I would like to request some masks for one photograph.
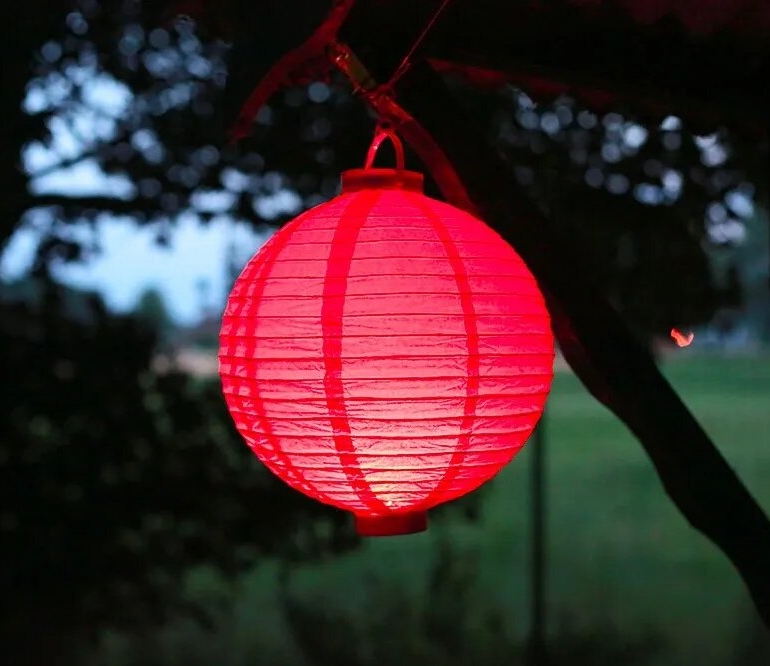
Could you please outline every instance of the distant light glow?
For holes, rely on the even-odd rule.
[[[660,123],[660,129],[666,131],[677,130],[681,128],[681,121],[678,117],[674,116],[668,116]]]
[[[738,216],[742,218],[753,216],[755,208],[752,198],[745,193],[738,190],[729,191],[725,196],[725,201],[728,207]]]
[[[671,337],[677,345],[681,348],[689,346],[693,341],[695,336],[693,332],[687,333],[689,334],[684,334],[677,329],[673,327],[670,332]]]
[[[648,135],[646,128],[636,124],[630,123],[625,126],[623,133],[623,139],[627,146],[634,149],[638,149],[646,142]]]
[[[681,172],[673,169],[666,169],[661,176],[661,181],[666,192],[677,197],[681,192],[684,183],[684,178]]]

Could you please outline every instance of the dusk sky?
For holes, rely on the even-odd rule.
[[[248,224],[234,222],[228,214],[240,183],[247,175],[232,171],[219,190],[195,193],[192,202],[194,208],[166,226],[171,246],[162,248],[156,241],[160,229],[155,225],[139,228],[128,218],[103,217],[98,226],[98,244],[102,250],[87,261],[60,268],[54,273],[66,284],[98,289],[114,311],[131,310],[144,289],[156,286],[162,293],[172,317],[182,324],[193,324],[201,317],[200,282],[207,281],[210,307],[221,307],[226,295],[225,259],[228,247],[235,243],[242,263],[265,242],[267,235],[255,233]],[[30,142],[23,156],[24,166],[32,176],[32,190],[36,193],[63,193],[71,196],[105,195],[125,199],[135,197],[135,185],[122,176],[104,174],[95,160],[89,159],[84,139],[103,140],[116,134],[116,122],[131,109],[131,92],[121,83],[102,73],[83,70],[79,82],[89,106],[66,122],[55,114],[50,121],[51,143]],[[0,258],[0,278],[10,279],[22,276],[32,261],[36,245],[52,224],[51,216],[43,209],[31,212]],[[727,207],[717,203],[708,210],[707,231],[718,240],[742,241],[746,230],[739,218],[753,214],[751,197],[736,191],[727,196]],[[653,205],[680,197],[683,175],[671,169],[662,177],[662,187],[645,187],[634,193],[637,199]],[[298,213],[302,204],[296,194],[284,189],[271,196],[261,197],[253,204],[265,220],[282,212]],[[55,82],[42,82],[29,88],[24,108],[32,114],[49,107],[64,93]],[[727,157],[715,134],[695,139],[706,163],[717,164]],[[647,140],[647,130],[633,123],[626,123],[623,141],[636,150]],[[93,232],[84,224],[67,230],[90,244]],[[134,138],[148,150],[157,143],[151,134],[138,132]],[[212,222],[202,225],[195,213],[195,208],[216,214]],[[680,119],[670,116],[661,123],[665,129],[678,129]],[[526,112],[520,121],[540,122],[535,114]],[[75,165],[56,169],[62,161]]]
[[[98,236],[101,252],[88,261],[61,267],[56,274],[64,283],[100,290],[110,308],[119,311],[131,310],[144,289],[153,286],[161,291],[171,314],[179,323],[190,324],[198,320],[201,314],[198,285],[201,280],[207,281],[212,305],[216,307],[223,301],[225,294],[225,259],[228,246],[233,242],[237,243],[240,255],[245,259],[259,248],[266,238],[243,223],[236,223],[223,214],[204,226],[191,214],[169,225],[171,245],[163,248],[156,241],[158,226],[154,224],[139,230],[131,219],[108,219],[99,223]],[[31,263],[40,234],[34,217],[45,218],[45,213],[32,217],[31,224],[17,232],[0,260],[0,277],[6,279],[20,277]],[[56,191],[65,187],[70,191],[95,194],[105,190],[115,192],[116,183],[108,181],[95,169],[81,168],[49,176],[40,191]],[[92,232],[84,225],[72,229],[76,235],[89,239]]]

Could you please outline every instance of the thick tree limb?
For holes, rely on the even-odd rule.
[[[560,242],[553,228],[521,191],[502,159],[479,137],[435,72],[424,63],[416,65],[403,80],[397,105],[384,90],[377,94],[375,81],[369,81],[366,97],[382,114],[398,123],[400,134],[425,161],[448,200],[463,208],[478,210],[484,219],[512,242],[533,271],[547,295],[557,337],[568,361],[592,394],[619,416],[642,443],[671,499],[689,521],[727,555],[742,576],[765,623],[770,627],[770,522],[643,349],[594,286],[586,282],[579,258]],[[577,30],[570,21],[561,24],[574,49],[556,49],[564,41],[554,36],[555,25],[548,24],[547,39],[534,48],[530,42],[539,34],[531,20],[516,24],[518,38],[510,35],[511,22],[500,21],[500,5],[490,1],[457,0],[454,4],[467,9],[441,28],[422,54],[474,65],[478,59],[462,49],[474,46],[476,54],[506,59],[515,46],[526,56],[546,54],[557,62],[561,52],[560,71],[572,68],[582,59],[599,58],[590,69],[604,68],[610,82],[628,77],[628,64],[636,66],[634,77],[657,82],[663,96],[684,86],[693,99],[713,99],[715,73],[702,65],[697,47],[688,51],[688,60],[672,68],[670,48],[654,53],[644,48],[623,49],[629,34],[615,34],[629,62],[610,57],[593,42],[591,49],[574,48],[576,35],[585,42],[590,31]],[[344,40],[374,68],[375,79],[387,80],[431,7],[428,3],[400,0],[396,3],[356,3],[342,27]],[[326,72],[317,59],[319,40],[310,40],[312,48],[302,49],[298,38],[292,56],[279,61],[262,87],[258,85],[237,129],[241,130],[256,106],[294,69],[306,70],[300,54],[311,57],[319,75]],[[738,83],[742,94],[763,96],[751,84],[767,66],[767,57],[759,55],[751,70],[743,70]],[[525,11],[526,3],[507,3],[512,12]],[[659,56],[668,61],[661,71],[650,58]],[[331,20],[333,29],[323,33],[332,40],[339,24]],[[699,71],[704,75],[691,81],[686,77]],[[473,43],[462,42],[461,36],[472,38]]]
[[[491,79],[518,84],[534,98],[551,98],[563,93],[571,94],[599,112],[609,101],[616,107],[627,105],[637,114],[659,119],[671,113],[684,118],[705,134],[724,125],[738,131],[767,136],[765,112],[768,99],[767,81],[770,77],[770,42],[767,38],[768,18],[744,28],[719,26],[720,33],[695,35],[671,14],[650,25],[634,18],[616,2],[589,3],[573,2],[512,2],[508,0],[452,0],[420,50],[423,57],[442,61],[443,67],[460,71],[475,84]],[[356,2],[339,33],[340,40],[351,45],[379,81],[388,79],[439,1],[389,0],[385,2]],[[364,33],[367,40],[355,40]]]
[[[606,0],[588,3],[580,0],[537,1],[533,0],[451,0],[420,49],[420,55],[461,74],[475,86],[511,83],[520,86],[535,99],[550,99],[566,92],[594,110],[630,108],[635,117],[655,122],[672,113],[685,119],[692,130],[705,134],[727,126],[736,132],[767,138],[766,113],[770,72],[770,13],[761,11],[763,0],[725,0],[735,14],[740,3],[743,21],[713,20],[710,31],[695,31],[680,11],[642,20],[627,11],[628,1]],[[325,43],[337,37],[350,44],[357,34],[367,34],[367,41],[356,44],[356,51],[381,82],[389,78],[441,0],[208,0],[186,0],[183,5],[199,4],[201,21],[234,42],[223,112],[235,138],[243,136],[270,90],[307,77],[323,78],[326,70],[321,56]],[[661,3],[638,0],[638,4],[660,9]]]
[[[417,123],[433,138],[456,169],[464,191],[489,224],[513,243],[546,292],[556,334],[564,355],[591,393],[615,413],[638,438],[654,465],[668,495],[693,527],[699,530],[727,555],[743,578],[764,621],[770,628],[770,521],[657,368],[648,352],[639,344],[596,288],[585,280],[580,258],[559,242],[551,224],[538,211],[517,184],[503,161],[473,129],[473,121],[463,115],[437,74],[426,64],[419,64],[404,80],[398,103],[406,112],[402,124]],[[409,130],[401,133],[408,140]]]
[[[153,211],[157,211],[157,201],[150,199],[142,199],[138,198],[124,199],[115,197],[98,195],[88,196],[69,196],[62,194],[42,194],[33,196],[34,207],[59,207],[66,212],[72,210],[79,212],[89,209],[117,214],[129,215]]]

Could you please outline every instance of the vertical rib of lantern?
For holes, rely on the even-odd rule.
[[[323,289],[322,315],[323,346],[325,369],[324,386],[332,427],[334,443],[338,453],[341,465],[353,489],[364,506],[374,515],[389,514],[390,510],[376,495],[367,481],[363,472],[352,440],[350,424],[345,403],[342,376],[342,343],[344,304],[348,277],[357,240],[361,229],[381,195],[377,190],[364,190],[351,195],[351,199],[339,221],[332,240]]]
[[[480,380],[479,337],[471,288],[465,266],[457,248],[443,221],[430,206],[425,205],[424,197],[407,194],[411,203],[418,208],[429,222],[441,243],[451,266],[458,290],[464,323],[468,356],[466,366],[467,372],[466,395],[464,405],[464,414],[457,446],[453,452],[444,474],[425,500],[421,504],[428,508],[444,501],[446,494],[450,492],[470,447],[472,426],[476,417]]]
[[[260,394],[258,377],[254,377],[253,392],[253,410],[259,428],[267,441],[269,449],[274,453],[278,462],[282,465],[279,476],[285,476],[292,480],[297,489],[324,502],[334,504],[333,500],[310,483],[291,458],[282,449],[279,439],[274,433],[270,422],[267,418],[264,403]],[[256,262],[258,267],[254,275],[249,278],[255,286],[251,297],[256,304],[261,303],[267,279],[280,254],[289,242],[294,232],[300,226],[301,216],[280,233],[275,234],[264,246],[264,254],[257,254],[249,263]],[[258,337],[253,336],[253,358],[257,358]],[[252,440],[253,434],[249,429],[241,432],[247,442]],[[273,467],[257,449],[253,449],[268,468]],[[229,346],[226,342],[222,346],[222,353],[230,356]],[[259,305],[253,317],[259,319]],[[236,425],[241,431],[241,427],[236,419]]]

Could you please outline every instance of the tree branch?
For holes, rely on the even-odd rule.
[[[637,344],[622,321],[585,276],[579,256],[558,241],[558,236],[513,179],[506,164],[480,137],[436,74],[424,62],[415,66],[401,81],[401,98],[390,109],[404,138],[423,156],[446,197],[458,206],[478,209],[484,219],[515,246],[545,290],[558,340],[567,359],[590,392],[622,419],[645,447],[669,496],[687,519],[729,557],[742,576],[765,623],[770,627],[770,522],[654,364],[648,353]],[[671,62],[672,48],[658,48],[668,42],[653,35],[654,48],[631,49],[628,61],[611,57],[612,49],[584,48],[590,34],[614,40],[614,56],[629,55],[628,44],[641,34],[622,33],[611,27],[603,31],[575,29],[574,22],[561,20],[559,37],[554,36],[551,23],[534,14],[526,21],[500,20],[501,2],[454,2],[458,13],[439,30],[425,50],[428,56],[472,64],[482,60],[508,61],[512,47],[529,57],[546,57],[566,68],[574,67],[574,58],[587,59],[584,69],[605,74],[611,83],[628,78],[656,82],[662,97],[685,87],[693,99],[712,100],[716,75],[704,62],[701,49],[689,49],[687,62]],[[364,57],[380,80],[386,80],[414,36],[415,16],[426,9],[426,3],[402,0],[399,12],[388,3],[355,3],[343,27],[343,40]],[[291,54],[276,64],[263,85],[257,85],[235,129],[236,136],[245,132],[254,109],[284,80],[281,75],[291,69],[303,69],[307,52],[301,48],[302,39],[295,33]],[[753,68],[743,68],[737,91],[754,98],[765,90],[757,84],[768,60],[761,56]],[[730,71],[718,62],[720,72],[730,74],[737,59],[728,59]],[[514,15],[526,5],[505,4]],[[478,57],[466,58],[470,46]],[[369,102],[385,97],[368,94]]]
[[[766,39],[767,21],[741,28],[737,26],[695,39],[685,25],[669,16],[651,26],[635,19],[615,3],[605,2],[591,10],[576,2],[512,2],[504,0],[452,0],[420,50],[423,57],[443,61],[443,66],[465,72],[477,83],[492,75],[521,85],[531,96],[553,97],[565,92],[583,99],[591,107],[630,102],[635,113],[660,118],[673,113],[696,125],[704,133],[725,125],[740,132],[748,130],[766,136],[768,127],[763,114],[767,99],[766,81],[770,75],[770,42]],[[339,32],[340,41],[350,44],[380,81],[387,80],[435,7],[435,3],[393,0],[386,3],[356,2]],[[761,0],[752,0],[758,10]],[[365,43],[356,37],[366,34]]]
[[[90,209],[112,213],[128,215],[158,211],[157,200],[136,198],[132,199],[121,199],[103,195],[91,196],[69,196],[62,194],[41,194],[30,197],[30,203],[35,207],[59,207],[66,211]]]
[[[652,461],[667,493],[688,521],[727,555],[743,578],[765,623],[770,627],[770,579],[767,568],[770,561],[770,521],[641,346],[595,287],[585,281],[580,258],[559,242],[551,224],[537,210],[509,173],[507,166],[474,129],[472,121],[460,112],[457,104],[436,73],[425,63],[417,65],[405,78],[398,104],[438,143],[455,168],[468,196],[489,224],[513,243],[545,290],[553,320],[555,332],[565,356],[589,391],[623,421],[639,440]]]

